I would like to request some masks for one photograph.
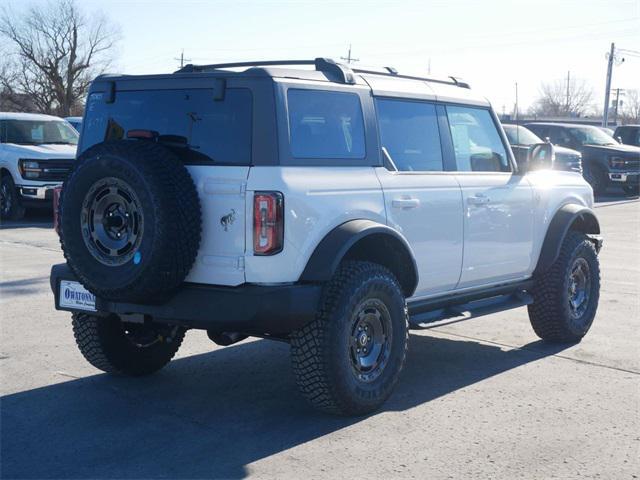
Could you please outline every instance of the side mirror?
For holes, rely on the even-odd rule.
[[[617,143],[623,144],[623,141],[621,136],[617,136],[616,139],[619,142]]]
[[[549,143],[538,143],[530,146],[527,155],[527,159],[525,171],[530,171],[548,169],[552,169],[555,161],[555,150],[553,144]]]

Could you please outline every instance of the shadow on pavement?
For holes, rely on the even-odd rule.
[[[0,281],[0,298],[6,299],[9,297],[20,295],[34,294],[42,291],[41,285],[45,283],[49,283],[49,276],[42,276],[10,281]]]
[[[238,478],[246,476],[248,464],[284,451],[357,423],[363,419],[330,417],[313,411],[297,393],[289,362],[288,345],[275,342],[255,341],[177,360],[160,373],[146,378],[132,379],[98,375],[5,396],[1,400],[1,477],[6,478]],[[411,335],[409,360],[395,392],[384,408],[388,411],[403,411],[519,366],[558,352],[563,347],[504,351],[499,347],[472,342]]]
[[[25,216],[23,219],[17,221],[9,220],[4,220],[0,221],[0,229],[36,228],[42,228],[49,229],[53,228],[53,215],[51,207],[47,208],[28,209]]]

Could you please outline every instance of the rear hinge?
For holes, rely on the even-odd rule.
[[[244,256],[237,258],[236,267],[237,270],[244,271],[245,269],[245,260]]]

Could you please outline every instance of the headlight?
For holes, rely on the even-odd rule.
[[[38,161],[21,159],[19,161],[19,169],[21,174],[23,178],[28,179],[36,179],[40,177],[42,170],[40,166]]]
[[[609,164],[611,168],[620,169],[625,168],[626,164],[626,162],[624,158],[620,157],[610,157],[609,160]]]

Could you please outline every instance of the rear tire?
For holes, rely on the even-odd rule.
[[[322,303],[316,319],[292,335],[291,346],[293,368],[300,391],[313,406],[325,412],[344,415],[362,415],[377,410],[391,394],[405,362],[408,340],[408,313],[404,296],[397,280],[391,272],[382,266],[367,262],[351,261],[343,264],[330,282],[325,286]]]
[[[86,314],[74,313],[72,317],[73,333],[80,351],[87,361],[95,367],[107,373],[140,376],[151,374],[161,369],[172,359],[182,343],[185,333],[183,327],[155,324],[142,324],[124,323],[115,315],[102,317]]]
[[[569,231],[564,241],[558,258],[549,270],[538,276],[533,291],[534,303],[528,306],[529,317],[535,333],[543,340],[554,343],[579,342],[591,327],[598,307],[600,284],[600,271],[599,262],[594,244],[581,232]]]
[[[0,175],[0,217],[4,220],[19,220],[24,217],[26,210],[22,205],[18,193],[17,189],[10,174],[3,172]]]

